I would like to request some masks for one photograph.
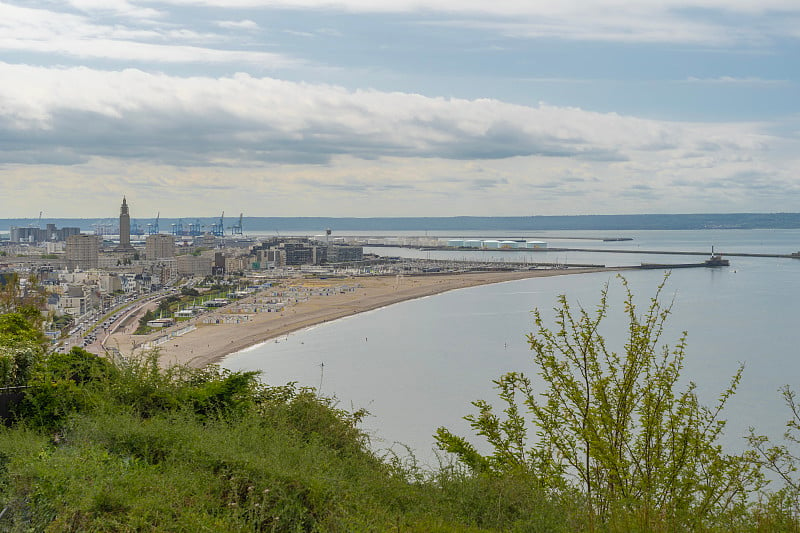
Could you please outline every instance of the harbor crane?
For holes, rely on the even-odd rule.
[[[215,236],[220,237],[224,237],[224,211],[223,211],[217,224],[211,224],[211,233]]]
[[[131,235],[143,236],[144,232],[140,224],[134,219],[131,224],[130,231]]]
[[[238,220],[238,223],[233,225],[230,229],[231,229],[231,234],[234,235],[242,235],[243,233],[243,213],[240,213],[240,216]]]
[[[160,230],[159,229],[159,225],[160,211],[159,211],[156,218],[154,223],[148,223],[147,226],[147,231],[148,235],[151,235],[158,234]]]
[[[193,223],[190,222],[188,225],[188,234],[191,236],[197,236],[202,235],[203,231],[203,227],[199,219],[195,219],[197,220]]]
[[[171,224],[171,231],[172,235],[177,236],[181,236],[185,234],[184,231],[183,226],[182,219],[178,219],[177,223],[175,223]]]

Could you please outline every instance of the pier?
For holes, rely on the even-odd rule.
[[[533,249],[523,250],[500,250],[503,251],[538,251],[575,252],[602,253],[639,254],[672,255],[705,256],[709,255],[709,251],[675,251],[653,250],[628,250],[612,249],[608,250],[589,248],[548,248],[544,250]],[[798,259],[800,256],[793,253],[787,254],[754,253],[736,252],[721,252],[717,251],[718,254],[728,257],[750,257]]]

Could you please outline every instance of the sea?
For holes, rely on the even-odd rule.
[[[365,408],[370,414],[362,425],[377,453],[395,453],[431,468],[446,460],[436,448],[433,435],[440,425],[470,439],[480,451],[489,449],[462,418],[476,409],[470,403],[481,398],[497,404],[493,381],[511,370],[531,376],[536,391],[544,390],[526,337],[535,330],[532,309],[539,309],[547,325],[554,326],[553,308],[563,293],[574,308],[595,312],[605,286],[611,310],[601,329],[611,350],[623,351],[627,324],[623,312],[624,288],[616,273],[604,272],[528,279],[457,290],[409,301],[312,327],[247,349],[226,358],[221,365],[232,370],[260,370],[265,383],[276,385],[291,382],[316,389],[346,410]],[[749,428],[779,440],[789,414],[778,389],[787,384],[800,391],[800,259],[749,257],[730,257],[729,267],[674,269],[665,280],[665,269],[622,271],[642,313],[663,282],[661,301],[673,310],[661,339],[663,345],[675,346],[683,332],[687,332],[687,346],[680,387],[695,383],[701,403],[713,406],[741,364],[745,367],[740,385],[722,413],[728,422],[721,444],[732,452],[744,449]],[[800,250],[800,229],[773,230],[614,231],[488,232],[473,231],[458,236],[487,238],[510,237],[546,240],[551,248],[591,248],[591,252],[430,251],[401,248],[366,248],[379,255],[497,261],[603,264],[607,266],[635,266],[643,262],[670,263],[700,262],[706,257],[643,254],[640,250],[683,251],[734,253],[787,254]],[[631,238],[627,241],[605,242],[603,238]],[[633,253],[613,253],[608,250],[626,250]]]

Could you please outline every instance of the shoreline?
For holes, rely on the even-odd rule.
[[[235,353],[306,328],[402,302],[443,293],[458,289],[531,278],[625,270],[624,266],[606,268],[579,268],[563,270],[538,270],[515,272],[485,272],[401,277],[381,276],[320,280],[295,280],[295,286],[328,289],[348,285],[349,289],[325,295],[315,295],[287,306],[280,312],[267,312],[232,314],[225,308],[209,315],[229,320],[234,317],[239,323],[204,324],[207,315],[190,320],[197,329],[170,339],[157,347],[160,352],[159,360],[163,366],[182,364],[197,368],[216,363]],[[147,336],[135,336],[125,332],[113,334],[107,343],[124,355],[140,352],[142,342],[159,334]],[[229,308],[255,301],[257,294],[230,305]]]

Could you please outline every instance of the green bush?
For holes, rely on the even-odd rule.
[[[603,290],[597,310],[591,314],[582,307],[575,313],[563,295],[555,309],[556,329],[547,328],[538,310],[534,311],[537,332],[528,336],[535,365],[546,387],[535,394],[530,379],[519,373],[508,373],[496,381],[505,416],[498,416],[488,401],[473,402],[479,413],[465,417],[479,435],[487,439],[494,453],[483,457],[468,441],[440,427],[436,437],[441,448],[453,453],[474,472],[502,476],[521,474],[534,476],[545,490],[561,492],[578,489],[586,501],[585,511],[589,519],[608,526],[649,530],[658,528],[696,530],[718,522],[747,506],[747,496],[763,486],[759,467],[745,454],[725,454],[717,441],[726,423],[719,414],[736,387],[741,375],[741,367],[713,408],[699,404],[693,383],[683,390],[677,390],[684,357],[685,333],[673,348],[658,345],[671,307],[663,307],[659,300],[663,284],[640,317],[625,278],[621,278],[626,293],[624,304],[629,334],[620,353],[609,349],[599,327],[608,312],[607,289]],[[528,423],[522,409],[531,419],[538,438],[528,443]]]

